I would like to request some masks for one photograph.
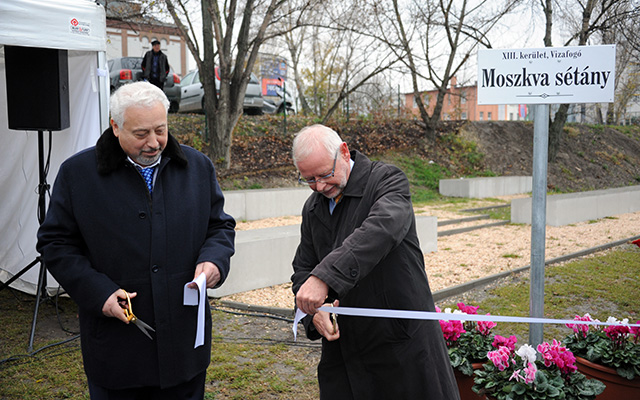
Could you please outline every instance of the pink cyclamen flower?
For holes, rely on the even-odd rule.
[[[577,367],[575,364],[575,357],[571,351],[570,351],[554,338],[552,345],[546,342],[538,345],[537,349],[542,355],[543,361],[545,366],[548,367],[555,364],[560,370],[563,375],[567,375],[576,371]]]
[[[529,362],[527,367],[524,370],[525,375],[524,379],[524,383],[529,384],[535,381],[535,376],[537,369],[536,365],[533,363]]]
[[[517,371],[516,369],[510,377],[508,381],[515,380],[519,382],[524,381],[524,377],[520,375],[520,369],[517,369]]]
[[[461,303],[457,303],[458,308],[464,313],[474,315],[472,314],[477,314],[477,309],[478,311],[479,307],[470,306],[463,304],[465,303],[459,302]]]
[[[508,347],[511,351],[515,351],[515,345],[517,341],[517,340],[516,336],[512,335],[508,338],[499,335],[495,335],[492,345],[495,348],[499,348],[503,346]]]
[[[487,356],[497,368],[501,371],[503,371],[510,366],[509,361],[510,361],[511,351],[508,347],[502,346],[497,350],[488,352]]]
[[[572,329],[576,335],[580,335],[583,337],[581,338],[586,338],[590,328],[590,326],[585,324],[566,324],[566,326]],[[577,315],[574,318],[575,321],[594,321],[588,313],[581,317]]]
[[[439,322],[445,339],[448,345],[454,344],[453,342],[457,341],[461,334],[465,332],[463,325],[461,321],[456,321],[440,320]]]
[[[616,341],[627,338],[630,332],[630,328],[626,325],[619,324],[617,325],[609,325],[603,329],[606,335],[612,340]]]
[[[488,321],[478,321],[476,330],[483,336],[488,336],[490,333],[491,329],[498,325],[494,322]],[[489,315],[491,314],[486,314]]]
[[[634,341],[637,343],[640,339],[640,327],[629,327],[630,331],[631,334],[634,335]],[[637,321],[636,324],[640,324],[640,321]]]
[[[630,334],[630,328],[626,325],[629,321],[626,319],[621,321],[617,321],[614,317],[610,317],[607,321],[615,324],[613,325],[606,326],[603,330],[608,337],[612,340],[614,350],[620,349],[624,347],[628,338]]]

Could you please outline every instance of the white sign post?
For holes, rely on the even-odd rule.
[[[614,101],[615,64],[615,45],[552,48],[552,47],[529,49],[498,49],[478,50],[478,104],[536,104],[534,115],[533,172],[531,244],[530,317],[544,318],[544,278],[545,256],[546,202],[548,148],[549,104],[568,103],[597,103]],[[529,342],[534,348],[543,341],[543,324],[530,324]]]

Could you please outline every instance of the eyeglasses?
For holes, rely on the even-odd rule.
[[[321,176],[316,179],[316,177],[310,178],[312,179],[304,179],[298,171],[298,182],[301,184],[311,185],[324,182],[329,179],[333,177],[334,177],[337,158],[340,149],[338,149],[334,157],[333,167],[331,173],[327,174],[328,175]]]

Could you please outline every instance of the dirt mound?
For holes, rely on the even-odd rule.
[[[532,175],[533,135],[533,123],[516,121],[451,121],[443,122],[435,141],[427,139],[419,121],[406,119],[389,119],[385,120],[356,120],[346,123],[331,125],[352,148],[372,157],[384,160],[390,151],[431,161],[449,170],[453,178],[489,172],[499,175]],[[640,129],[636,127],[615,129],[604,126],[569,124],[565,127],[556,161],[548,164],[548,185],[550,189],[562,191],[584,191],[640,184]],[[262,117],[244,117],[252,120],[241,121],[246,131],[234,133],[231,151],[232,157],[230,170],[217,170],[221,185],[224,190],[254,188],[286,187],[296,185],[297,173],[291,162],[290,152],[293,135],[297,129],[291,128],[286,135],[273,119]],[[181,114],[176,121],[169,120],[173,132],[182,142],[193,145],[195,132],[202,131],[204,117]],[[207,152],[206,144],[200,141],[202,152]]]
[[[625,133],[609,127],[573,124],[566,125],[556,161],[548,164],[548,188],[564,191],[582,191],[640,184],[640,140],[637,129],[632,133]],[[499,175],[531,175],[533,163],[533,124],[529,122],[495,121],[497,122],[467,122],[459,132],[465,138],[476,143],[480,152],[485,154],[484,163],[487,169]]]

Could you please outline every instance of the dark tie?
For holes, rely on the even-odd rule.
[[[144,179],[148,188],[149,192],[152,193],[153,183],[153,176],[155,167],[151,167],[147,168],[137,168]]]

